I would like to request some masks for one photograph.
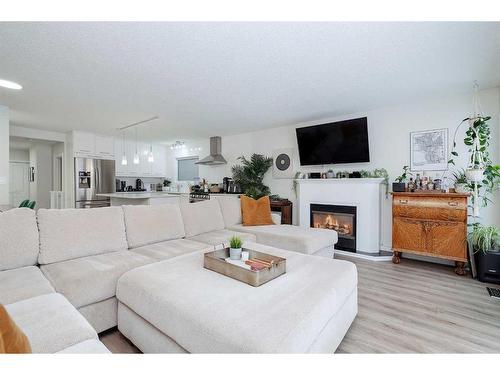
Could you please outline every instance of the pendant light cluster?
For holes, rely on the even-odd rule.
[[[122,132],[122,147],[123,151],[121,163],[123,166],[128,165],[128,162],[126,154],[126,141],[125,143],[126,133],[127,129],[134,127],[135,133],[135,150],[133,160],[133,164],[137,165],[140,164],[140,158],[138,148],[138,125],[144,124],[144,123],[159,119],[158,115],[154,117],[131,124],[125,126],[117,129]],[[151,128],[150,130],[150,138],[149,151],[144,149],[144,156],[148,155],[147,156],[147,160],[150,164],[154,162],[154,156],[152,147],[152,143]]]

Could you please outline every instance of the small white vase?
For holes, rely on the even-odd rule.
[[[230,259],[235,260],[240,260],[241,258],[242,248],[230,248]]]
[[[455,192],[461,194],[466,194],[470,192],[470,191],[468,188],[466,183],[455,183]]]
[[[472,168],[466,170],[465,173],[468,180],[474,182],[480,182],[483,180],[484,170],[485,169],[476,169]]]

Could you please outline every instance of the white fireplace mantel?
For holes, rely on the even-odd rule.
[[[356,251],[364,253],[378,253],[380,249],[381,195],[386,188],[382,184],[384,178],[348,178],[344,179],[297,179],[298,215],[299,221],[299,225],[305,227],[310,227],[310,204],[324,204],[354,206],[357,208],[357,212],[356,229],[357,227]]]

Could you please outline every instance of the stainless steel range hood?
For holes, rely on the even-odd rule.
[[[227,164],[227,162],[220,152],[222,151],[221,144],[221,136],[215,136],[210,138],[210,155],[196,162],[196,164],[207,165],[220,165]]]

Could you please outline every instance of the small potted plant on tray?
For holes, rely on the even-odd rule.
[[[464,194],[470,192],[470,190],[468,186],[468,181],[465,170],[461,169],[454,172],[453,175],[454,184],[456,193]]]
[[[488,281],[483,279],[490,269],[496,269],[495,265],[498,264],[500,255],[500,229],[493,225],[489,226],[484,226],[478,223],[475,223],[468,237],[470,244],[473,248],[478,278],[481,281],[486,282]]]
[[[240,260],[241,259],[242,247],[242,242],[241,238],[237,236],[233,236],[230,240],[230,259],[236,260]]]
[[[393,182],[392,186],[393,190],[393,192],[405,192],[406,188],[407,174],[409,170],[409,166],[404,166],[402,175],[401,175],[396,178],[396,182]]]

